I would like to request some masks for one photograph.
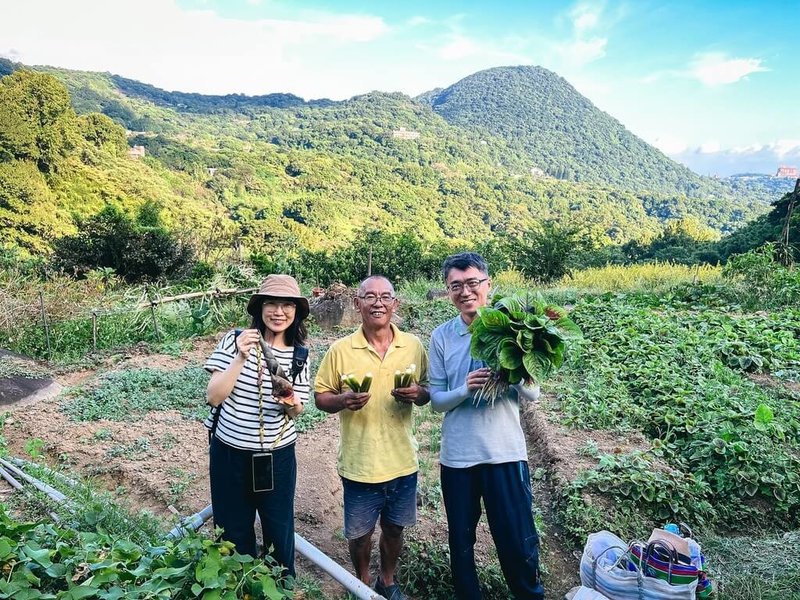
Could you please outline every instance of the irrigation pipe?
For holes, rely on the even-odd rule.
[[[68,477],[59,471],[54,470],[47,466],[38,464],[25,459],[23,459],[16,457],[8,457],[10,462],[22,469],[27,466],[28,467],[36,469],[40,469],[57,478],[72,487],[77,487],[78,482]]]
[[[9,462],[2,458],[0,458],[0,464],[7,469],[49,496],[52,499],[57,502],[62,503],[69,499],[64,494],[52,487],[28,475],[23,471]]]
[[[332,577],[344,587],[358,600],[386,600],[384,598],[345,569],[301,536],[295,532],[295,546],[297,551]],[[199,529],[207,519],[212,516],[212,505],[208,505],[201,511],[185,519],[168,533],[168,537],[172,539],[178,539],[184,535],[187,528],[195,530]]]
[[[7,471],[0,466],[0,475],[4,479],[14,488],[18,490],[23,490],[22,484],[18,481]]]
[[[335,579],[346,588],[349,592],[359,600],[385,600],[384,596],[380,595],[346,570],[301,536],[295,532],[295,542],[296,550]]]
[[[0,476],[8,482],[14,489],[19,490],[26,494],[30,492],[4,468],[0,467]],[[60,520],[58,515],[54,512],[50,512],[49,515],[54,522],[59,524]]]
[[[212,505],[209,504],[206,508],[190,516],[183,519],[167,534],[167,538],[175,540],[181,539],[189,531],[197,531],[203,524],[207,520],[212,516]]]

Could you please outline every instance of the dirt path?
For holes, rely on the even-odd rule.
[[[59,409],[60,398],[49,398],[32,405],[13,407],[6,423],[5,433],[10,454],[26,457],[27,440],[38,438],[43,442],[42,452],[48,462],[100,480],[120,501],[172,519],[171,506],[183,516],[203,509],[210,501],[207,467],[207,432],[200,422],[189,420],[174,411],[152,412],[133,422],[98,421],[94,422],[71,422]],[[298,477],[296,500],[296,528],[298,533],[339,563],[349,568],[349,557],[343,536],[341,486],[335,467],[338,436],[338,418],[333,415],[299,437],[297,445]],[[565,444],[561,432],[554,430],[532,405],[525,410],[523,418],[528,437],[531,471],[543,467],[549,476],[534,483],[536,505],[542,512],[546,533],[542,555],[546,570],[547,598],[563,598],[564,593],[577,583],[578,561],[555,521],[553,509],[553,484],[559,480],[548,473],[574,463],[567,455],[574,455],[575,445]],[[56,378],[57,382],[66,387],[90,381],[95,376],[109,371],[144,367],[174,369],[201,364],[214,347],[216,339],[204,338],[179,357],[147,354],[141,349],[108,360],[95,370],[67,373]],[[417,538],[446,540],[446,529],[442,517],[436,518],[423,512],[414,533]],[[332,599],[344,598],[344,592],[338,584],[301,558],[298,564],[300,573],[309,573],[321,581],[325,596]],[[476,554],[480,557],[490,553],[492,544],[488,528],[483,521],[479,528]]]

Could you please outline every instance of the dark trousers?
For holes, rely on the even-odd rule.
[[[527,461],[498,464],[482,464],[467,468],[441,467],[441,483],[448,523],[451,566],[457,600],[480,600],[481,596],[474,557],[477,524],[481,514],[481,497],[485,508],[488,522],[505,579],[516,600],[543,600],[544,590],[539,578],[539,541],[532,514],[532,494]]]
[[[259,515],[266,549],[273,548],[270,554],[291,576],[295,576],[294,511],[294,498],[296,482],[296,461],[294,444],[275,450],[273,456],[274,490],[267,492],[253,492],[252,463],[252,452],[233,448],[213,437],[210,447],[210,474],[212,505],[215,525],[224,529],[223,538],[235,544],[237,552],[256,556],[255,515]]]

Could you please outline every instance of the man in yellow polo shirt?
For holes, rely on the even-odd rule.
[[[327,412],[340,414],[340,440],[338,454],[338,471],[343,481],[345,534],[356,575],[389,600],[404,600],[404,596],[394,578],[403,540],[403,528],[416,522],[417,444],[412,432],[412,405],[422,406],[430,400],[427,384],[428,359],[423,345],[416,336],[401,331],[390,321],[398,305],[392,283],[383,276],[372,276],[362,282],[354,302],[362,317],[362,326],[352,334],[335,342],[323,358],[315,382],[315,401],[318,408]],[[369,564],[372,547],[372,535],[379,516],[381,521],[380,552],[381,558],[380,571],[376,581],[370,582]],[[353,392],[341,379],[350,374],[359,382],[370,374],[372,382],[368,392]],[[396,371],[404,372],[415,364],[415,381],[406,387],[395,388],[394,380]]]

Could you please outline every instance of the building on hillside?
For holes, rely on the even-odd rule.
[[[128,150],[128,155],[130,158],[137,159],[141,158],[145,156],[145,147],[140,145],[135,145]]]
[[[215,173],[216,173],[217,169],[216,167],[207,167],[207,172],[209,176],[210,177],[214,177]]]
[[[404,127],[400,127],[399,129],[392,132],[392,137],[400,139],[411,140],[417,139],[420,137],[420,133],[412,130],[408,130]]]
[[[535,167],[531,167],[530,172],[531,176],[535,178],[544,178],[547,176],[545,172],[541,169],[537,167],[533,166]]]
[[[781,165],[783,166],[779,166],[775,177],[784,178],[799,178],[800,174],[797,167],[787,166]]]

